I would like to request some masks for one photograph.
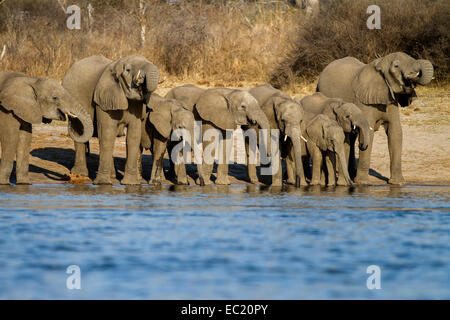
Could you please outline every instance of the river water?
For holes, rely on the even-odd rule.
[[[434,186],[335,188],[276,189],[242,185],[197,187],[149,187],[52,185],[0,186],[0,298],[47,299],[239,299],[373,299],[450,298],[450,187]],[[65,272],[71,264],[80,267],[81,290],[67,289],[66,280],[73,275]],[[375,275],[382,289],[369,290],[366,283],[376,284]],[[379,266],[380,273],[368,274],[367,269],[371,265]]]

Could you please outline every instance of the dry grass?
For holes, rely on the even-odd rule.
[[[283,85],[295,79],[295,86],[286,89],[294,94],[301,95],[311,92],[315,78],[323,67],[334,59],[347,55],[353,55],[365,61],[371,60],[377,54],[382,55],[392,51],[403,50],[414,56],[429,58],[439,67],[438,82],[448,77],[449,33],[450,28],[448,19],[449,3],[445,0],[425,0],[421,2],[410,0],[379,0],[382,11],[382,30],[369,30],[365,27],[367,3],[363,1],[345,0],[334,0],[331,8],[323,6],[319,16],[308,18],[304,11],[290,5],[291,0],[269,1],[251,1],[211,0],[193,1],[181,0],[175,4],[160,0],[142,0],[148,5],[144,16],[140,15],[139,0],[59,0],[63,5],[78,4],[82,10],[82,30],[69,30],[66,26],[67,15],[62,10],[57,0],[6,0],[0,7],[0,49],[6,44],[6,55],[0,63],[0,71],[20,71],[33,75],[61,79],[75,61],[91,55],[100,53],[112,59],[134,53],[142,54],[159,66],[170,82],[190,82],[208,86],[234,86],[239,87],[270,81]],[[94,6],[94,22],[90,33],[88,28],[87,9],[88,2]],[[140,37],[140,26],[146,26],[146,39],[143,44]],[[410,30],[404,35],[403,29]]]

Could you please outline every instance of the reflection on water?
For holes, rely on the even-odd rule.
[[[152,299],[177,298],[283,299],[316,298],[450,298],[450,187],[400,187],[328,188],[315,187],[301,188],[265,188],[258,186],[166,186],[158,187],[142,186],[130,187],[116,186],[34,185],[30,186],[0,186],[0,298],[148,298]],[[82,290],[67,290],[66,285],[66,267],[77,264],[81,269]],[[368,265],[379,265],[382,275],[381,290],[368,290],[366,285]]]

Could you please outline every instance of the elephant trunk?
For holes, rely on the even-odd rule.
[[[340,164],[340,170],[339,174],[343,174],[348,186],[352,186],[352,182],[348,172],[348,168],[345,154],[344,149],[344,148],[342,145],[336,152],[336,154]]]
[[[363,116],[359,116],[352,124],[357,128],[358,128],[359,138],[359,148],[362,152],[363,151],[367,149],[370,135],[370,127],[368,123],[364,118]]]
[[[303,176],[303,175],[302,152],[301,147],[302,144],[300,138],[301,135],[300,126],[290,126],[292,127],[287,127],[286,133],[290,138],[292,142],[294,151],[295,171],[296,177],[295,182],[296,180],[295,185],[296,187],[300,187]]]
[[[200,155],[198,161],[196,161],[197,159],[196,158],[197,152],[201,152],[199,145],[200,141],[196,141],[195,130],[195,123],[191,130],[189,130],[191,137],[191,148],[193,152],[194,162],[197,166],[197,172],[200,186],[205,186],[205,181],[202,162],[202,158]]]
[[[270,157],[271,155],[271,130],[270,124],[264,112],[258,107],[258,109],[257,110],[253,110],[249,115],[249,119],[257,124],[259,127],[267,132],[266,140],[266,144],[267,156]]]
[[[156,90],[157,86],[159,82],[159,71],[157,67],[153,64],[152,63],[148,63],[148,65],[144,68],[145,78],[145,87],[147,94],[149,94]]]
[[[68,115],[68,132],[70,137],[76,142],[80,143],[84,143],[88,141],[92,137],[94,129],[93,122],[90,115],[74,98],[70,97],[66,97],[63,99],[69,103],[61,103],[61,111]]]
[[[432,81],[433,77],[433,72],[434,74],[433,66],[430,61],[426,60],[418,60],[416,61],[420,64],[420,68],[419,77],[414,81],[421,85],[426,85]]]

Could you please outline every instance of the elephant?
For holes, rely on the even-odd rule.
[[[76,143],[83,143],[89,140],[93,133],[93,124],[89,115],[77,101],[57,80],[32,77],[22,73],[12,72],[0,72],[0,139],[2,150],[2,158],[0,166],[0,184],[9,184],[10,177],[13,166],[14,158],[16,158],[16,184],[31,184],[28,175],[30,150],[33,124],[48,123],[54,120],[66,120],[66,113],[69,117],[69,124],[76,120],[83,130],[81,134],[69,126],[69,135]]]
[[[345,151],[347,163],[348,163],[350,155],[350,135],[353,134],[359,138],[359,149],[363,151],[367,149],[371,128],[365,118],[363,113],[355,104],[346,102],[338,98],[329,98],[320,92],[317,92],[312,95],[302,98],[300,102],[304,110],[316,114],[323,114],[336,121],[343,129],[345,133]],[[346,185],[347,183],[344,179],[343,175],[339,175],[337,185]]]
[[[164,98],[153,92],[147,104],[148,110],[145,114],[141,132],[142,133],[140,150],[142,155],[143,149],[150,149],[153,156],[153,162],[150,181],[151,185],[160,185],[163,173],[162,169],[163,159],[167,148],[171,163],[173,163],[172,154],[172,150],[178,142],[171,140],[172,133],[177,129],[183,129],[190,133],[188,143],[193,147],[195,143],[194,124],[194,114],[185,106],[183,102],[173,99]],[[184,164],[174,164],[176,180],[177,184],[184,185],[188,184],[186,173],[186,169]],[[200,184],[204,185],[201,164],[197,164],[198,168]],[[140,162],[143,157],[139,157]]]
[[[295,176],[288,179],[288,183],[293,184],[297,187],[307,185],[304,174],[302,159],[302,144],[301,139],[302,135],[301,126],[303,119],[304,111],[300,104],[289,98],[281,96],[276,93],[263,104],[261,108],[268,118],[271,129],[280,129],[280,136],[279,140],[280,152],[277,153],[277,159],[271,161],[277,161],[278,165],[278,170],[272,176],[272,186],[282,186],[282,171],[280,155],[286,158],[286,162],[291,162],[292,167],[295,168]]]
[[[140,179],[137,168],[142,124],[144,113],[144,104],[156,88],[158,84],[159,74],[158,68],[144,57],[137,55],[131,55],[113,61],[101,55],[95,55],[83,59],[75,63],[69,70],[63,80],[63,85],[81,104],[90,115],[97,127],[97,131],[93,134],[98,135],[100,148],[100,158],[98,172],[93,184],[111,184],[111,175],[115,176],[113,157],[114,142],[117,135],[126,127],[126,141],[127,151],[125,171],[121,184],[140,184]],[[76,158],[71,172],[75,174],[88,175],[86,159],[86,145],[79,143],[75,143]]]
[[[249,90],[250,94],[251,94],[255,97],[261,107],[269,98],[270,98],[275,95],[278,95],[282,97],[287,99],[291,99],[290,95],[282,91],[275,88],[270,84],[269,83],[265,83],[265,84],[255,87],[254,87]]]
[[[211,129],[219,129],[222,135],[222,156],[219,160],[218,169],[218,174],[215,183],[219,185],[230,185],[228,177],[228,155],[226,151],[226,147],[229,143],[225,130],[234,130],[239,126],[243,126],[248,128],[249,125],[256,125],[269,132],[270,126],[268,119],[260,107],[256,99],[248,92],[240,89],[220,88],[206,89],[198,98],[194,106],[194,115],[197,120],[202,120],[203,141],[203,145],[206,150],[212,141],[207,141],[205,134]],[[210,184],[210,177],[213,167],[213,163],[203,163],[203,174],[205,184]],[[267,150],[270,150],[270,143],[267,139]]]
[[[165,98],[178,100],[184,103],[184,104],[190,111],[194,111],[194,106],[196,102],[202,93],[207,90],[198,87],[192,84],[188,84],[180,86],[171,89],[165,96]]]
[[[396,52],[377,59],[367,65],[352,57],[347,57],[333,61],[319,75],[317,90],[331,98],[340,98],[345,101],[354,103],[361,109],[370,126],[376,130],[383,124],[388,138],[388,145],[390,157],[390,184],[400,185],[405,183],[401,165],[402,141],[402,131],[398,107],[408,106],[416,96],[414,89],[416,85],[427,85],[433,78],[433,66],[429,60],[417,60],[402,52]],[[369,184],[369,171],[374,132],[371,132],[368,139],[368,148],[360,153],[357,174],[354,182],[360,184]],[[351,147],[354,151],[355,134],[351,134]],[[354,163],[354,159],[349,159],[350,166]]]
[[[345,149],[344,145],[345,135],[343,129],[336,121],[331,119],[327,116],[322,114],[315,115],[305,111],[304,116],[305,120],[302,124],[302,132],[304,132],[305,144],[304,154],[311,157],[313,170],[310,185],[316,185],[321,184],[321,175],[323,160],[325,160],[328,176],[328,185],[333,186],[336,182],[336,172],[337,160],[339,160],[340,170],[345,180],[345,185],[353,185],[347,169],[347,164],[345,156]],[[288,177],[293,174],[288,162],[287,162]],[[323,178],[322,183],[325,182]]]

